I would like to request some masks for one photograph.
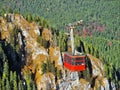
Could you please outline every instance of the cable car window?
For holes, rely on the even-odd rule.
[[[69,56],[66,56],[66,62],[69,63],[70,63],[71,59]]]
[[[71,64],[71,57],[69,57],[69,62],[67,63]]]
[[[67,57],[65,53],[64,58],[64,62],[66,62]]]
[[[77,58],[75,59],[77,60],[83,60],[83,58],[81,57]]]
[[[74,58],[72,58],[72,62],[71,60],[72,65],[75,65]]]
[[[76,62],[76,65],[81,65],[81,62]]]
[[[76,65],[85,65],[85,62],[76,62]]]
[[[67,59],[67,55],[65,53],[64,57],[64,61],[65,63]]]
[[[67,55],[66,57],[66,61],[68,64],[69,60],[69,57]]]

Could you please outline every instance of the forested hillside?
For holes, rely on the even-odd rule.
[[[73,0],[75,1],[69,0],[48,0],[50,1],[46,0],[2,0],[0,3],[0,8],[1,8],[6,12],[14,10],[24,15],[33,14],[33,18],[36,15],[46,18],[50,23],[51,25],[56,27],[59,29],[64,29],[64,26],[69,23],[76,21],[80,19],[82,19],[84,20],[84,24],[87,25],[88,22],[96,22],[100,24],[100,26],[105,25],[106,28],[105,29],[104,33],[99,34],[98,32],[96,35],[97,37],[98,35],[104,37],[108,39],[114,39],[119,40],[120,38],[120,31],[119,33],[120,27],[120,18],[119,20],[120,12],[119,14],[120,8],[120,4],[118,0],[91,0],[93,1],[87,0]]]

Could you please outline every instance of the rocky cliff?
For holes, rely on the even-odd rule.
[[[99,90],[97,89],[104,90],[109,90],[110,84],[113,89],[114,90],[116,90],[114,83],[111,82],[111,85],[108,80],[105,76],[104,69],[102,62],[98,59],[94,57],[91,55],[87,54],[88,58],[88,67],[84,75],[84,72],[72,72],[64,68],[62,62],[62,58],[61,54],[60,49],[59,47],[53,47],[53,36],[51,32],[52,31],[47,28],[45,28],[40,26],[35,22],[28,22],[22,15],[16,14],[7,14],[9,15],[5,15],[5,17],[0,17],[0,28],[1,40],[4,40],[8,42],[9,44],[12,40],[14,42],[13,46],[17,44],[16,43],[18,44],[18,48],[17,49],[21,56],[21,60],[22,64],[21,69],[21,74],[25,79],[26,77],[26,72],[29,71],[31,72],[31,76],[33,73],[34,77],[33,79],[35,82],[38,90]],[[43,64],[47,63],[48,61],[49,58],[51,64],[53,64],[49,67],[53,67],[53,71],[49,71],[43,72]],[[47,48],[43,46],[45,45],[38,42],[38,37],[41,37],[43,41],[43,38],[47,44]],[[13,52],[12,58],[13,62],[15,62],[14,56],[15,56]],[[14,35],[11,33],[16,32]],[[83,77],[82,75],[81,73],[83,73]],[[11,52],[12,54],[12,51],[10,51]],[[57,71],[57,75],[56,73]]]

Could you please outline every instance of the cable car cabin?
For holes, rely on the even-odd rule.
[[[86,68],[86,56],[84,55],[74,55],[66,53],[64,55],[64,67],[72,71],[84,71]]]

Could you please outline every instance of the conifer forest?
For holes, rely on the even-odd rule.
[[[118,90],[120,89],[120,0],[0,0],[0,90]],[[62,89],[62,83],[66,80],[65,85],[67,86],[66,82],[70,80],[65,79],[58,84],[59,80],[63,80],[65,74],[66,77],[70,75],[70,71],[65,68],[63,63],[64,59],[62,56],[64,52],[71,52],[70,41],[66,32],[68,32],[66,26],[78,21],[81,20],[81,25],[76,25],[73,36],[74,38],[74,47],[77,51],[87,55],[91,60],[91,64],[88,64],[85,72],[78,72],[79,80],[80,82],[82,78],[89,82],[90,88],[81,88],[80,83],[76,88],[72,86],[67,88]],[[94,74],[100,71],[96,71],[92,70],[89,68],[95,69],[94,64],[97,63],[102,73],[101,76]],[[102,82],[102,78],[107,78],[109,85],[107,89],[104,82]],[[95,63],[92,63],[92,59],[96,60]],[[99,66],[99,60],[103,65]],[[99,84],[94,80],[94,79],[98,80]],[[62,63],[60,66],[60,59]],[[92,57],[96,57],[94,59]]]

